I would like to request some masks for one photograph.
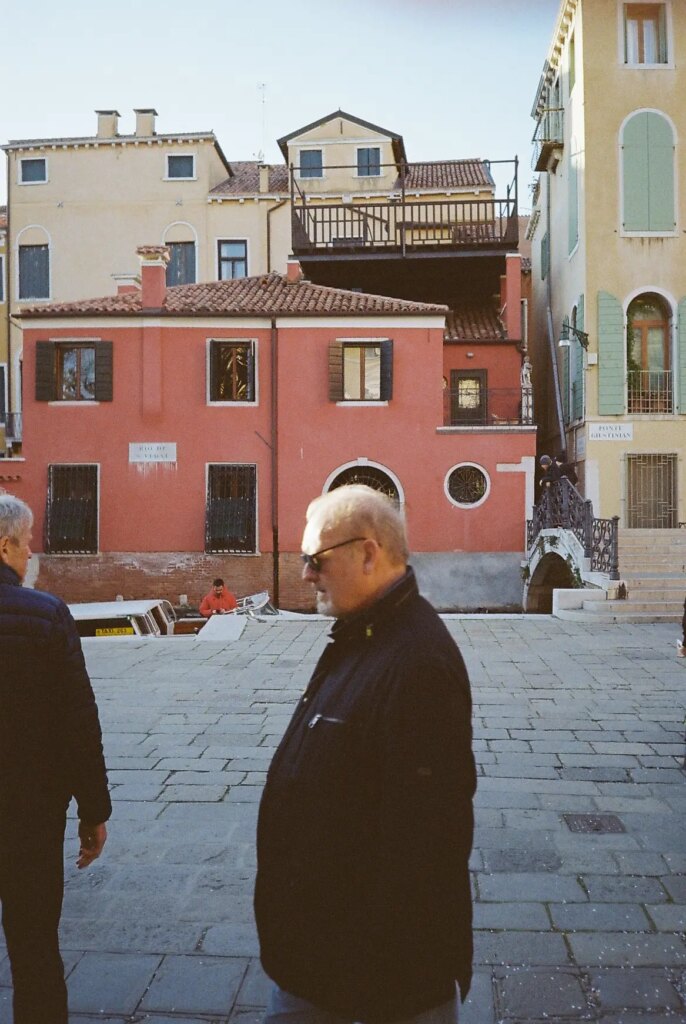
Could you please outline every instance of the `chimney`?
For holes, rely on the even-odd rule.
[[[522,335],[521,304],[522,293],[521,282],[521,255],[517,253],[507,253],[506,258],[506,271],[504,277],[504,294],[506,336],[512,341],[521,341]]]
[[[259,181],[259,192],[263,194],[269,192],[269,165],[262,163],[258,163]]]
[[[147,138],[155,136],[156,132],[155,125],[155,120],[158,112],[152,108],[140,108],[134,110],[136,118],[135,136]]]
[[[118,136],[118,120],[121,115],[115,110],[95,110],[98,119],[97,126],[97,138],[107,139],[108,138],[114,138]]]
[[[165,246],[141,246],[136,249],[141,265],[141,281],[142,309],[162,309],[166,292],[166,267],[169,262],[170,256],[169,248]]]
[[[298,283],[304,279],[304,275],[300,263],[294,256],[290,255],[287,261],[286,279],[289,284],[294,284]]]
[[[119,295],[136,292],[139,292],[141,287],[141,280],[140,275],[132,273],[115,273],[111,275],[115,281],[117,286],[117,294]]]

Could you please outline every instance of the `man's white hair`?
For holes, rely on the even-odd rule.
[[[33,521],[33,514],[29,506],[22,500],[11,494],[0,494],[0,537],[8,537],[14,541],[18,541],[23,531],[31,528]]]
[[[386,552],[392,565],[406,565],[409,555],[405,524],[397,504],[387,495],[364,484],[350,484],[336,488],[314,499],[307,508],[306,516],[307,522],[316,514],[322,515],[324,529],[331,529],[344,522],[348,525],[352,536],[362,536],[374,538]]]

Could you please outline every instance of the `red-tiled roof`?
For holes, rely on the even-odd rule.
[[[446,322],[445,340],[452,342],[462,341],[471,342],[488,342],[505,340],[506,336],[504,328],[496,307],[492,302],[485,301],[458,305],[449,311]]]
[[[476,187],[495,187],[488,163],[480,159],[467,159],[465,160],[451,160],[408,164],[405,181],[405,190],[418,189],[442,189]],[[396,183],[396,188],[401,188],[401,180],[399,176]]]
[[[162,310],[145,311],[153,315],[182,316],[310,316],[335,315],[339,316],[376,315],[446,315],[447,306],[380,296],[317,285],[304,280],[294,283],[288,282],[285,276],[273,273],[264,276],[191,285],[184,285],[168,288]],[[107,297],[29,307],[20,315],[24,318],[134,315],[142,312],[141,292],[131,292]]]
[[[210,190],[209,196],[258,194],[260,190],[259,185],[259,161],[235,161],[230,163],[234,175],[226,179]],[[284,165],[269,165],[269,185],[267,192],[272,194],[276,193],[289,194],[289,181],[288,168]]]

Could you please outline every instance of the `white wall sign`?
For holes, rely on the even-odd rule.
[[[580,432],[576,436],[576,458],[579,460],[585,458],[586,452],[586,437],[584,433]]]
[[[589,426],[589,440],[594,441],[633,441],[633,423],[591,423]]]
[[[145,443],[129,443],[129,463],[175,463],[177,460],[177,443],[153,442]]]

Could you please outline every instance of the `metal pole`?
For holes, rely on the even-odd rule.
[[[587,499],[584,503],[585,508],[584,515],[584,558],[592,558],[593,550],[593,508],[591,499]]]

